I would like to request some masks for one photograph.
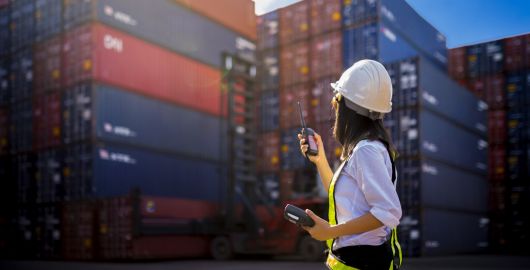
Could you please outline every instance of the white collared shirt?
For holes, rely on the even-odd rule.
[[[359,142],[353,150],[336,183],[335,190],[335,198],[337,221],[338,225],[359,217],[369,212],[385,225],[369,232],[352,235],[342,236],[335,240],[333,251],[345,246],[362,245],[380,245],[388,239],[391,229],[396,227],[399,223],[402,213],[400,202],[395,188],[396,183],[392,184],[392,167],[390,158],[386,147],[379,141],[364,140]]]

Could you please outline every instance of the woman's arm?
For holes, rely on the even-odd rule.
[[[309,160],[315,164],[321,179],[321,181],[327,193],[333,176],[333,172],[325,155],[325,151],[321,137],[321,136],[315,133],[315,137],[318,149],[318,155],[314,156],[309,156]],[[305,140],[300,133],[298,137],[299,141],[300,139],[301,151],[304,156],[308,148],[308,144],[305,144]]]
[[[345,223],[336,225],[331,225],[325,220],[319,217],[310,210],[306,210],[306,212],[315,222],[315,226],[311,227],[304,227],[311,235],[315,239],[322,241],[339,237],[340,236],[364,233],[378,228],[383,226],[384,224],[376,218],[370,213],[365,214],[355,219],[353,219]]]

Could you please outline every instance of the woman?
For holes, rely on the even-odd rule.
[[[333,132],[335,138],[342,146],[341,164],[334,174],[327,160],[321,138],[318,134],[314,135],[318,146],[318,154],[307,158],[317,166],[323,185],[327,189],[329,197],[329,223],[309,210],[305,212],[316,222],[314,227],[303,227],[316,239],[322,241],[326,240],[329,248],[328,258],[326,263],[330,269],[396,269],[401,263],[401,253],[395,231],[401,217],[401,206],[395,188],[396,172],[394,166],[393,157],[395,152],[388,134],[383,126],[382,119],[385,113],[391,112],[392,85],[388,73],[380,63],[372,60],[361,60],[344,72],[338,82],[332,84],[335,94],[332,103],[336,117]],[[308,146],[305,140],[299,133],[302,155],[306,153]]]

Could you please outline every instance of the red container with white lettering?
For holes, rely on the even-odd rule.
[[[341,74],[343,69],[342,64],[342,33],[338,31],[315,37],[311,42],[311,52],[310,56],[311,60],[311,74],[313,79],[315,79],[327,76]]]
[[[457,80],[461,80],[466,78],[466,65],[467,61],[466,56],[466,48],[464,47],[458,47],[460,48],[455,48],[448,51],[449,58],[448,69],[449,74],[453,79]]]
[[[506,142],[507,134],[506,116],[506,111],[502,110],[492,110],[488,112],[488,132],[489,132],[488,136],[490,145],[495,144],[503,144]]]
[[[216,115],[220,115],[220,86],[221,76],[220,71],[208,66],[149,43],[145,42],[127,34],[97,23],[93,23],[71,30],[65,34],[63,49],[63,82],[66,87],[78,82],[91,79],[120,87],[137,93],[164,100],[190,108]]]
[[[298,83],[306,82],[309,80],[310,72],[310,66],[309,57],[310,50],[308,42],[304,41],[290,46],[282,47],[280,55],[280,81],[282,86],[289,86]]]
[[[530,34],[526,34],[505,39],[504,42],[505,57],[504,61],[505,69],[509,71],[518,71],[525,68],[530,67]]]
[[[299,101],[302,108],[302,115],[304,116],[306,124],[309,127],[314,124],[315,124],[313,116],[311,113],[311,95],[310,86],[306,84],[299,84],[294,86],[282,88],[280,92],[280,128],[284,129],[289,128],[297,127],[301,127],[300,115],[297,103]]]
[[[58,91],[61,86],[61,39],[59,36],[36,45],[34,50],[33,73],[34,93],[40,93],[46,91]]]
[[[297,3],[283,8],[279,10],[280,26],[279,36],[280,38],[280,45],[286,45],[299,40],[307,39],[309,36],[309,1],[301,1]]]

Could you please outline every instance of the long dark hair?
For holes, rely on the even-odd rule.
[[[387,131],[384,127],[382,119],[374,120],[357,113],[353,110],[347,107],[344,100],[344,96],[339,98],[333,98],[332,105],[335,110],[335,121],[333,131],[334,138],[342,145],[342,151],[341,160],[345,160],[351,153],[358,142],[364,139],[375,140],[381,141],[388,149],[392,154],[393,158],[397,156],[397,152],[396,152],[391,139]]]

